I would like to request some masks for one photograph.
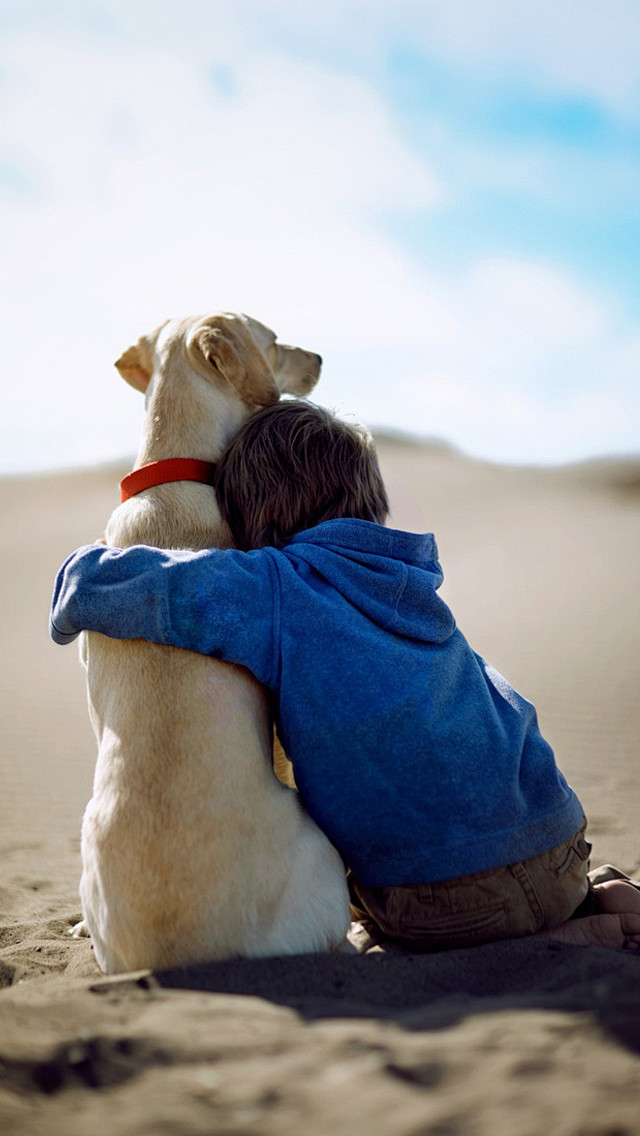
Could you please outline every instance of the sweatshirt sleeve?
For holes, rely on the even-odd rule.
[[[125,549],[108,548],[101,544],[83,547],[69,557],[60,569],[55,582],[50,619],[50,635],[57,644],[71,643],[82,630],[96,631],[116,639],[147,639],[151,642],[184,648],[246,666],[265,684],[273,687],[277,680],[279,653],[276,648],[279,610],[275,568],[268,549],[245,553],[234,550],[176,551],[137,546]]]

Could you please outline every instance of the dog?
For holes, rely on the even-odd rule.
[[[83,818],[81,896],[83,921],[76,933],[90,933],[98,964],[105,973],[178,966],[201,960],[305,953],[343,947],[349,925],[349,901],[342,858],[304,810],[295,792],[277,781],[272,764],[272,726],[267,693],[247,670],[190,652],[141,641],[117,641],[93,632],[82,634],[81,657],[86,668],[90,716],[99,746],[92,795]],[[151,463],[180,457],[213,463],[250,411],[276,401],[282,393],[307,396],[319,377],[321,357],[277,342],[273,332],[249,316],[223,313],[167,322],[123,353],[115,365],[125,380],[146,396],[146,413],[134,477]],[[147,488],[123,501],[110,516],[105,543],[121,548],[135,544],[187,549],[231,546],[231,537],[219,514],[214,491],[209,484],[180,480]]]

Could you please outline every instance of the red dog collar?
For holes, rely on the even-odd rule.
[[[216,467],[214,463],[193,459],[176,458],[153,462],[134,470],[123,479],[120,484],[122,502],[153,486],[179,481],[188,480],[213,485]]]

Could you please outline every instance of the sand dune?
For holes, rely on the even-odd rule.
[[[74,648],[60,649],[47,640],[47,615],[54,572],[69,550],[98,536],[115,502],[123,466],[2,480],[0,767],[0,1125],[6,1134],[162,1133],[315,1134],[353,1132],[407,1136],[516,1133],[520,1136],[609,1136],[640,1132],[640,959],[624,953],[524,941],[424,957],[376,951],[359,956],[227,962],[158,975],[105,979],[97,972],[88,942],[71,940],[66,931],[78,915],[79,825],[91,784],[95,747],[86,712],[83,675]],[[609,860],[631,874],[640,874],[640,778],[638,774],[640,643],[640,460],[597,462],[551,470],[500,467],[472,461],[448,449],[385,436],[378,443],[392,502],[392,525],[436,532],[445,576],[444,594],[470,642],[537,705],[542,728],[589,815],[594,865]]]

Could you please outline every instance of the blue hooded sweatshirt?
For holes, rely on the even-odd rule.
[[[277,696],[278,734],[292,762],[297,783],[308,810],[364,885],[387,886],[439,881],[510,864],[544,852],[567,839],[581,826],[582,807],[555,764],[552,750],[539,732],[535,709],[471,649],[437,591],[443,579],[434,536],[406,533],[361,520],[339,519],[297,534],[282,550],[181,552],[137,546],[122,550],[93,545],[80,550],[63,565],[55,583],[50,632],[57,643],[68,643],[84,628],[121,639],[142,638],[245,665]]]

